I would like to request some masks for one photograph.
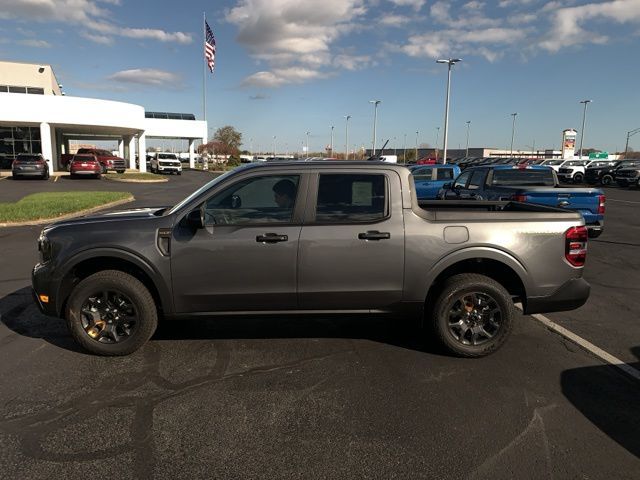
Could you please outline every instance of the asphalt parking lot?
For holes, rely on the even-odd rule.
[[[41,227],[0,228],[0,405],[0,473],[1,478],[306,478],[433,478],[508,479],[570,478],[583,479],[640,478],[640,384],[527,316],[520,317],[512,337],[500,351],[486,359],[468,360],[444,356],[408,319],[356,317],[242,318],[214,319],[162,324],[153,339],[140,352],[125,358],[100,358],[80,352],[62,322],[40,315],[31,298],[29,273],[37,258],[35,242]],[[582,309],[546,316],[640,370],[640,215],[640,190],[607,189],[606,233],[590,243],[585,276],[592,286],[592,297]],[[165,183],[147,185],[61,179],[56,182],[0,180],[0,201],[13,201],[34,191],[70,189],[131,191],[137,199],[130,207],[173,204],[210,179],[209,173],[187,172]]]

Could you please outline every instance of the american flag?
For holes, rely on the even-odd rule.
[[[215,39],[212,31],[205,19],[205,30],[206,34],[205,36],[204,55],[208,65],[210,71],[213,73],[215,65],[215,58],[216,48]]]

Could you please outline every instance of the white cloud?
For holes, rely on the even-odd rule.
[[[408,6],[413,7],[415,11],[419,11],[424,5],[426,2],[426,0],[388,0],[392,3],[399,6]]]
[[[95,43],[106,45],[111,45],[115,42],[112,37],[107,36],[85,31],[80,33],[80,36],[91,41]]]
[[[486,16],[483,12],[485,6],[484,2],[474,1],[469,2],[461,7],[458,18],[453,18],[450,12],[451,2],[439,1],[431,5],[430,12],[431,16],[436,22],[444,25],[450,28],[461,29],[487,27],[497,27],[503,23],[502,19],[492,18]]]
[[[136,28],[124,27],[113,24],[109,20],[112,16],[110,11],[97,5],[98,1],[86,0],[3,0],[0,12],[0,19],[10,19],[17,18],[30,21],[47,22],[59,22],[77,25],[97,30],[104,37],[96,42],[106,44],[105,35],[118,36],[131,38],[150,39],[165,42],[173,42],[182,44],[191,43],[192,39],[191,35],[183,32],[168,32],[158,29]],[[116,6],[121,4],[120,0],[101,0],[99,2]]]
[[[237,41],[246,47],[254,59],[269,64],[271,71],[260,71],[246,78],[242,85],[251,85],[275,87],[290,83],[299,83],[328,76],[328,72],[321,72],[319,68],[341,67],[346,68],[352,65],[348,62],[336,61],[332,49],[337,39],[359,27],[356,21],[365,13],[364,0],[325,0],[321,3],[315,2],[301,2],[297,0],[238,0],[237,5],[226,13],[226,20],[238,27]]]
[[[50,48],[53,46],[48,42],[43,40],[29,39],[28,40],[24,40],[17,42],[18,44],[30,47],[39,48]]]
[[[115,73],[108,77],[108,79],[117,82],[131,84],[147,85],[159,87],[173,88],[182,86],[182,80],[181,76],[175,73],[156,69],[143,69],[133,69],[120,71]]]
[[[367,55],[354,55],[340,54],[335,57],[333,61],[334,65],[341,68],[352,71],[359,70],[367,67],[373,64],[371,57]]]
[[[581,25],[588,21],[601,20],[608,20],[619,24],[630,23],[640,23],[640,0],[618,0],[604,3],[594,3],[572,7],[561,8],[551,13],[553,25],[550,31],[544,40],[539,43],[542,48],[552,52],[556,52],[568,46],[586,43],[602,44],[608,42],[608,36],[596,33],[591,27],[587,32]]]
[[[389,14],[391,15],[386,15],[381,18],[379,23],[385,26],[400,27],[415,21],[415,17],[401,15]]]

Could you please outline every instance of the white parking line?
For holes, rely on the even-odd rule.
[[[607,363],[618,368],[637,380],[640,380],[640,371],[630,366],[621,360],[563,327],[557,324],[543,315],[537,314],[529,315],[540,322],[548,328],[574,343],[593,354]]]
[[[634,201],[620,200],[608,198],[605,200],[608,202],[616,202],[625,203],[636,204],[640,204],[640,201]]]

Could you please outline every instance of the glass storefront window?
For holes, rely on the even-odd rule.
[[[19,153],[41,153],[40,131],[39,127],[17,126],[13,127],[9,126],[0,126],[0,168],[9,168],[11,162]]]

